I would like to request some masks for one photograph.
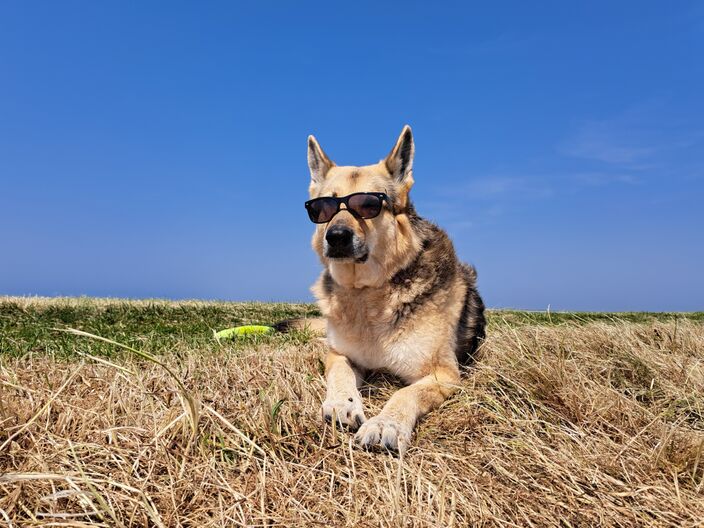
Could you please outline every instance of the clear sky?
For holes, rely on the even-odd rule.
[[[313,229],[302,206],[307,194],[306,136],[312,132],[338,165],[378,162],[390,149],[405,122],[413,127],[416,143],[414,199],[419,212],[449,230],[461,258],[477,265],[480,290],[489,306],[561,310],[704,310],[704,95],[704,3],[687,1],[516,2],[44,2],[9,1],[0,3],[0,294],[72,295],[260,300],[311,300],[308,288],[320,266],[308,243]]]

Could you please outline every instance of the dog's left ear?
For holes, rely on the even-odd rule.
[[[400,183],[409,178],[412,174],[412,168],[414,153],[414,143],[411,128],[407,125],[405,125],[395,145],[385,160],[386,166],[389,172],[395,180]]]
[[[311,185],[314,186],[320,184],[325,178],[329,169],[335,165],[325,153],[314,136],[310,135],[308,138],[308,163],[311,176]]]

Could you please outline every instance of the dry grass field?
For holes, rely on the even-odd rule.
[[[319,410],[325,389],[320,364],[325,345],[310,334],[254,336],[235,342],[217,343],[210,330],[246,323],[270,323],[280,318],[316,312],[306,305],[0,298],[0,526],[491,526],[703,526],[704,514],[704,314],[556,314],[492,311],[487,340],[456,395],[419,424],[410,449],[402,456],[354,449],[349,433],[323,424]],[[363,390],[369,416],[376,414],[397,385],[393,379],[379,377]],[[141,355],[105,341],[55,330],[70,326],[130,346]]]

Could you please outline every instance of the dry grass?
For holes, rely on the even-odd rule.
[[[263,339],[237,345],[199,344],[179,339],[159,357],[181,378],[189,394],[200,403],[195,433],[177,383],[157,364],[126,355],[52,355],[50,342],[29,346],[7,336],[4,342],[22,345],[23,354],[0,354],[0,524],[13,525],[294,526],[701,526],[704,512],[704,324],[685,319],[626,322],[614,317],[607,321],[519,324],[492,313],[490,332],[477,363],[465,379],[459,393],[420,424],[412,447],[403,458],[352,449],[350,434],[324,426],[318,410],[325,390],[319,364],[324,345],[307,336]],[[396,386],[384,378],[369,389],[367,416],[376,414]],[[90,339],[64,335],[78,352],[94,353]],[[51,306],[53,301],[12,301],[24,311]]]

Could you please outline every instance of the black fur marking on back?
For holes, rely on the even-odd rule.
[[[476,288],[476,272],[474,268],[463,264],[462,271],[467,288],[463,307],[456,330],[456,355],[458,362],[461,366],[469,366],[473,361],[474,355],[485,336],[485,327],[484,304]]]
[[[405,302],[396,311],[396,323],[411,315],[436,293],[448,289],[458,272],[467,288],[461,313],[456,328],[456,346],[455,351],[458,362],[461,366],[469,366],[472,362],[475,353],[485,336],[485,327],[484,304],[476,288],[476,272],[474,268],[458,261],[451,242],[444,231],[416,214],[410,203],[408,213],[412,228],[422,240],[422,247],[413,261],[406,267],[395,274],[390,281],[393,287],[403,290],[415,290],[415,295],[412,300]]]
[[[397,310],[395,319],[397,323],[412,314],[436,293],[449,287],[456,274],[456,259],[453,247],[446,234],[436,226],[416,216],[419,235],[420,233],[423,238],[422,246],[415,259],[406,267],[397,272],[390,280],[391,285],[402,290],[415,290],[415,295],[411,300],[402,304]]]

